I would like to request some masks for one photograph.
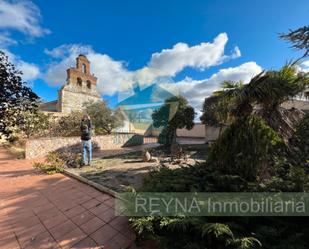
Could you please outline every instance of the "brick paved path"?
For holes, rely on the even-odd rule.
[[[91,248],[120,249],[129,247],[133,249],[134,234],[130,228],[127,219],[122,216],[116,216],[114,210],[114,198],[106,194],[101,193],[93,188],[61,174],[50,175],[44,175],[33,169],[31,161],[21,160],[13,160],[11,156],[2,148],[0,148],[0,249],[23,248],[33,248],[37,249],[42,248]]]

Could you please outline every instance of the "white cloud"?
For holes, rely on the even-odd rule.
[[[78,44],[65,44],[51,50],[45,50],[45,53],[51,56],[54,60],[48,67],[45,77],[46,81],[51,85],[61,85],[65,83],[65,72],[68,67],[75,65],[75,58],[81,53],[87,56],[91,63],[91,70],[98,78],[98,89],[101,93],[111,95],[122,90],[126,90],[131,87],[133,83],[138,83],[142,86],[148,85],[153,83],[161,77],[172,77],[187,67],[189,67],[200,70],[204,70],[208,68],[222,63],[227,60],[240,56],[240,49],[236,47],[231,55],[224,55],[224,49],[228,39],[226,33],[222,33],[217,36],[212,43],[202,43],[198,45],[190,47],[184,43],[178,43],[170,49],[165,49],[160,52],[152,54],[151,58],[148,64],[144,67],[135,71],[129,71],[126,67],[126,63],[122,61],[116,61],[107,55],[96,52],[89,46]]]
[[[60,46],[50,50],[46,49],[44,51],[46,54],[54,58],[60,58],[62,59],[68,57],[72,55],[85,54],[87,54],[94,51],[92,49],[90,45],[77,44],[64,44]]]
[[[44,77],[48,84],[53,85],[61,85],[65,84],[66,74],[66,69],[75,66],[76,61],[76,57],[81,53],[86,55],[89,60],[91,64],[91,72],[98,78],[98,82],[97,87],[100,92],[109,95],[111,95],[122,89],[126,85],[132,84],[131,78],[132,79],[131,73],[125,68],[125,63],[120,61],[116,61],[107,55],[94,52],[91,47],[79,44],[66,44],[51,50],[45,50],[46,54],[58,59],[49,65]]]
[[[309,73],[309,60],[302,62],[299,67],[300,67],[300,70],[304,72]]]
[[[231,54],[231,58],[233,58],[233,59],[241,56],[241,52],[238,46],[237,45],[234,49],[234,51],[232,55]]]
[[[36,79],[37,79],[40,74],[40,71],[37,65],[20,60],[16,63],[17,67],[23,73],[22,77],[24,81],[32,81]]]
[[[248,62],[236,67],[232,67],[224,69],[219,70],[219,72],[212,75],[210,78],[202,80],[194,80],[190,78],[186,78],[182,81],[178,82],[175,84],[178,88],[180,93],[188,99],[190,103],[197,111],[201,110],[204,99],[212,94],[213,91],[220,89],[221,83],[226,80],[238,81],[240,80],[246,83],[248,83],[252,77],[261,72],[262,68],[254,62]]]
[[[254,62],[248,62],[236,67],[225,68],[220,70],[209,78],[202,80],[197,80],[187,77],[183,80],[178,82],[170,82],[166,83],[161,77],[167,74],[170,75],[177,74],[176,72],[189,65],[194,68],[203,69],[222,62],[228,59],[240,56],[239,48],[235,47],[234,51],[230,56],[226,56],[222,51],[220,56],[208,58],[198,61],[199,57],[193,59],[189,55],[188,62],[183,62],[179,64],[177,59],[173,62],[177,64],[174,68],[172,65],[173,61],[169,54],[168,62],[156,60],[156,68],[153,67],[153,56],[147,66],[135,71],[129,71],[126,67],[125,61],[117,61],[105,54],[97,53],[89,46],[77,44],[63,45],[54,49],[44,51],[55,60],[48,66],[48,69],[43,78],[51,85],[60,85],[65,84],[66,70],[68,67],[75,66],[77,56],[81,53],[85,54],[91,63],[91,70],[98,78],[98,89],[100,93],[110,95],[120,92],[120,98],[125,96],[128,97],[131,93],[130,89],[134,83],[138,82],[142,86],[149,83],[156,83],[170,92],[177,92],[186,97],[195,109],[197,113],[200,113],[204,99],[212,94],[212,92],[219,89],[222,82],[226,80],[231,80],[249,82],[251,78],[262,71],[262,68]],[[173,68],[169,73],[161,70],[159,66],[161,63]]]
[[[41,16],[39,8],[35,4],[30,1],[26,0],[15,1],[0,0],[0,47],[8,56],[10,61],[15,65],[18,70],[22,71],[23,75],[22,77],[24,81],[32,81],[38,78],[40,74],[40,71],[38,66],[32,63],[27,62],[23,60],[17,55],[13,54],[8,48],[9,46],[18,44],[18,42],[12,38],[9,31],[16,30],[24,34],[29,38],[40,37],[51,32],[47,29],[43,28],[41,25]]]
[[[228,37],[226,33],[221,33],[216,37],[212,43],[206,42],[190,47],[185,43],[177,43],[170,49],[164,49],[160,52],[153,53],[147,67],[138,70],[135,74],[135,81],[146,83],[151,83],[155,78],[165,76],[173,77],[174,76],[185,68],[189,67],[200,70],[204,70],[212,66],[218,65],[230,59],[233,59],[241,56],[239,48],[235,46],[233,53],[230,55],[225,55],[224,52],[225,46],[228,40]]]
[[[3,50],[8,57],[10,62],[14,64],[16,68],[16,69],[20,70],[23,74],[22,75],[22,79],[25,81],[32,81],[38,78],[40,74],[40,71],[38,66],[32,63],[29,63],[24,61],[19,57],[15,55],[7,50],[3,49]]]
[[[48,69],[44,75],[44,79],[46,80],[48,84],[58,86],[56,85],[61,85],[65,84],[66,74],[66,70],[67,68],[75,66],[76,57],[77,57],[81,50],[82,51],[87,52],[87,54],[93,50],[88,46],[83,46],[78,44],[74,45],[68,45],[70,44],[66,45],[63,45],[59,47],[49,50],[45,49],[45,53],[49,55],[54,58],[60,59],[60,61],[58,60],[54,61],[48,65]]]
[[[50,32],[48,29],[42,28],[40,24],[41,18],[40,11],[37,6],[30,1],[10,1],[0,0],[0,29],[7,29],[5,30],[12,29],[17,30],[28,35],[32,37],[39,37],[44,35]]]
[[[178,72],[182,71],[186,67],[190,67],[198,69],[203,70],[211,66],[221,64],[225,60],[229,58],[229,56],[224,55],[224,49],[227,42],[228,38],[226,33],[222,33],[217,36],[212,43],[202,43],[198,45],[190,47],[185,43],[178,43],[174,45],[172,49],[165,49],[158,53],[153,54],[149,63],[149,68],[157,69],[169,76],[175,76]]]
[[[114,60],[110,57],[108,55],[95,53],[90,53],[88,56],[89,61],[92,62],[93,71],[98,79],[98,91],[105,94],[110,95],[117,92],[126,90],[131,87],[132,83],[132,72],[129,72],[125,67],[123,62]]]
[[[11,45],[16,45],[17,43],[17,41],[13,40],[15,39],[10,38],[9,34],[6,32],[2,32],[4,33],[0,33],[0,48],[2,48],[7,47]]]

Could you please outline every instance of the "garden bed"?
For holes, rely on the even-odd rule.
[[[86,179],[101,185],[117,192],[121,192],[125,191],[129,188],[139,189],[142,185],[144,177],[152,170],[157,170],[162,167],[176,168],[188,164],[193,165],[198,161],[202,161],[205,157],[206,149],[205,145],[201,145],[195,146],[191,145],[186,147],[186,151],[190,156],[188,160],[185,164],[175,162],[171,163],[168,158],[165,150],[161,148],[154,148],[150,150],[151,154],[159,159],[160,162],[143,162],[142,159],[143,151],[131,152],[124,154],[98,158],[93,159],[91,166],[85,166],[81,168],[70,168],[66,170],[72,174],[86,178]]]

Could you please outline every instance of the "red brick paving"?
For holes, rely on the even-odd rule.
[[[36,170],[32,166],[32,161],[26,160],[15,160],[2,148],[0,148],[0,249],[31,248],[39,249],[70,248],[82,249],[87,248],[122,249],[131,246],[136,248],[134,244],[135,235],[129,226],[127,218],[115,215],[114,204],[114,198],[76,180],[60,174],[49,175],[45,175]]]

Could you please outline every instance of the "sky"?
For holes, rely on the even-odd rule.
[[[85,54],[91,62],[91,70],[98,78],[97,90],[112,108],[132,91],[133,86],[138,85],[142,88],[156,84],[185,96],[198,113],[202,107],[203,100],[215,90],[219,89],[223,80],[240,80],[247,82],[255,75],[263,70],[278,69],[288,61],[298,58],[301,53],[290,48],[289,44],[277,37],[279,33],[309,25],[309,0],[218,0],[214,1],[208,0],[152,0],[121,0],[74,0],[53,0],[19,1],[0,0],[0,49],[6,52],[9,58],[23,73],[23,78],[43,100],[49,101],[57,99],[57,90],[65,83],[67,67],[74,66],[76,56],[81,53]],[[305,61],[299,66],[305,71],[309,70],[309,60]]]

